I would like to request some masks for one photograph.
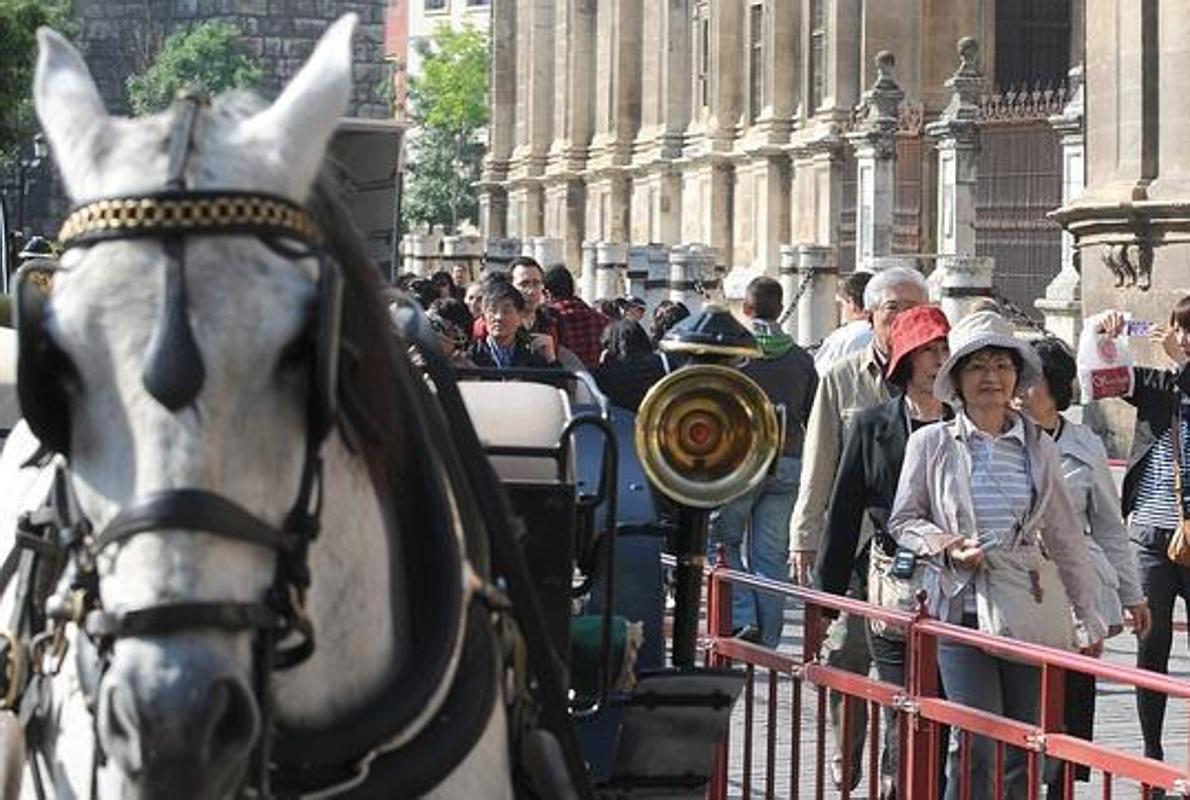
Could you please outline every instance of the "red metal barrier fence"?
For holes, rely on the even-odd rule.
[[[945,725],[958,731],[964,776],[968,776],[973,736],[980,735],[995,741],[994,798],[1006,797],[1002,784],[1005,747],[1019,747],[1027,753],[1028,798],[1039,797],[1043,786],[1043,757],[1064,760],[1062,797],[1074,799],[1074,765],[1086,766],[1096,773],[1103,799],[1113,797],[1113,788],[1125,782],[1139,787],[1139,796],[1147,798],[1150,787],[1164,789],[1172,796],[1190,797],[1190,771],[1184,766],[1161,762],[1063,733],[1063,689],[1067,671],[1080,672],[1114,684],[1166,693],[1172,699],[1190,699],[1190,682],[1055,649],[1031,645],[833,595],[716,567],[707,573],[707,631],[703,643],[708,666],[742,666],[747,674],[743,704],[743,741],[733,741],[730,732],[719,748],[708,798],[719,800],[728,796],[728,775],[733,749],[742,748],[742,797],[803,797],[809,784],[810,797],[849,796],[846,759],[841,789],[837,790],[826,779],[826,694],[832,689],[867,705],[869,722],[866,775],[877,777],[883,707],[895,708],[900,729],[902,800],[924,800],[940,797],[940,745]],[[1038,666],[1041,671],[1039,713],[1035,725],[991,714],[939,697],[937,654],[940,641],[968,644],[1005,658]],[[900,686],[827,666],[819,657],[827,608],[885,623],[906,631],[906,685]],[[732,637],[731,597],[732,585],[774,593],[805,604],[800,654],[777,652]],[[806,743],[801,721],[809,692],[818,698],[811,743]],[[766,684],[763,742],[755,734],[758,705],[756,691],[758,672]],[[811,782],[802,773],[805,747],[813,747]],[[787,684],[789,720],[780,719],[782,684]],[[853,702],[843,703],[842,728],[850,730]],[[868,797],[878,798],[879,780],[868,780]],[[778,759],[778,740],[786,735],[788,754]],[[961,783],[961,798],[972,797],[969,778]],[[776,789],[788,777],[788,796]],[[1190,736],[1183,751],[1190,755]]]

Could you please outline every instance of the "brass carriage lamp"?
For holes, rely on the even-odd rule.
[[[687,356],[688,362],[655,384],[643,399],[636,420],[635,445],[643,468],[653,486],[679,505],[679,518],[676,540],[675,603],[672,662],[679,667],[693,667],[710,512],[755,488],[763,481],[780,448],[782,433],[776,410],[764,391],[736,367],[741,360],[761,356],[753,335],[722,306],[708,304],[703,311],[680,322],[663,337],[660,347],[665,353]]]

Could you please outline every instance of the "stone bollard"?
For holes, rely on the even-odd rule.
[[[565,242],[561,239],[542,236],[528,237],[523,246],[521,254],[534,258],[544,271],[557,264],[565,264]]]
[[[804,347],[820,341],[838,325],[838,309],[835,299],[838,288],[838,269],[836,252],[833,247],[811,244],[799,244],[798,249],[799,286],[804,279],[810,281],[797,302],[797,342]]]
[[[994,259],[988,257],[943,255],[939,257],[935,271],[936,279],[934,283],[939,289],[939,305],[953,325],[969,313],[973,306],[993,299],[993,285]]]
[[[444,237],[442,255],[445,268],[449,270],[454,278],[456,271],[462,271],[463,280],[468,283],[476,280],[482,258],[482,241],[478,235],[470,234],[462,234]]]
[[[517,238],[488,238],[484,261],[484,273],[493,271],[500,272],[507,271],[510,263],[521,251],[521,241]]]
[[[599,242],[596,246],[596,300],[613,299],[624,294],[623,273],[626,269],[628,260],[628,246],[622,243],[608,242]]]
[[[798,270],[799,262],[799,250],[797,245],[786,245],[780,246],[778,277],[782,287],[783,311],[779,321],[783,330],[796,339],[798,330],[798,320],[797,305],[794,299],[800,282]]]
[[[648,259],[644,298],[647,306],[647,314],[651,317],[654,310],[659,303],[667,297],[669,269],[669,258],[670,248],[662,244],[649,244],[648,249]]]
[[[633,245],[628,248],[627,268],[625,273],[626,283],[626,294],[645,300],[650,254],[650,248],[646,245]]]
[[[579,277],[579,293],[581,298],[589,304],[593,304],[597,298],[597,242],[587,241],[581,244],[582,258],[581,271]]]
[[[675,302],[683,302],[693,314],[702,309],[704,302],[704,298],[700,291],[705,281],[715,279],[715,266],[718,258],[715,249],[701,244],[692,244],[684,246],[675,246],[670,254],[669,299]]]
[[[411,250],[410,271],[420,277],[427,277],[431,272],[432,258],[437,255],[436,248],[437,243],[429,234],[410,234],[411,242]]]
[[[415,246],[415,239],[419,234],[410,232],[403,236],[399,247],[402,260],[402,265],[401,270],[403,274],[416,273],[416,265],[414,253]]]

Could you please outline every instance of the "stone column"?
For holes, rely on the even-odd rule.
[[[1045,317],[1045,327],[1075,348],[1082,324],[1081,280],[1079,256],[1074,246],[1074,236],[1065,229],[1062,234],[1061,271],[1046,288],[1045,297],[1035,301],[1035,307],[1042,311]],[[1085,184],[1084,101],[1083,70],[1080,64],[1070,71],[1071,98],[1060,114],[1050,118],[1049,122],[1061,137],[1063,176],[1063,206],[1069,206],[1082,192]]]
[[[838,290],[838,268],[836,252],[833,247],[810,244],[800,244],[797,249],[799,281],[809,279],[809,284],[797,302],[797,340],[800,345],[807,346],[821,340],[836,327],[838,320],[835,298]]]
[[[643,2],[640,127],[632,148],[632,183],[630,236],[632,241],[674,244],[680,242],[681,176],[673,161],[681,157],[685,130],[690,120],[691,89],[690,78],[691,63],[690,0],[668,0],[664,2]]]
[[[854,149],[856,160],[856,269],[870,269],[872,258],[891,254],[894,220],[895,163],[896,135],[900,106],[905,94],[893,78],[895,59],[890,51],[881,51],[876,57],[877,77],[871,89],[865,92],[860,108],[863,115],[857,131],[846,136]]]
[[[945,84],[951,92],[950,102],[937,121],[927,126],[927,135],[936,140],[938,155],[938,212],[937,249],[940,254],[975,256],[975,211],[977,164],[979,141],[976,123],[979,99],[984,86],[984,78],[980,70],[980,53],[978,43],[972,37],[964,37],[958,44],[960,64],[954,75]]]
[[[940,255],[935,270],[938,277],[936,284],[940,291],[939,304],[953,326],[969,313],[974,305],[984,302],[992,297],[994,260],[988,257]]]
[[[554,104],[554,138],[548,156],[545,181],[545,235],[565,239],[565,262],[576,267],[581,261],[581,248],[584,238],[595,234],[585,230],[586,184],[581,178],[592,136],[594,94],[596,85],[595,54],[596,5],[586,0],[559,0],[556,14]]]
[[[626,270],[628,259],[628,246],[622,243],[601,241],[596,244],[596,299],[611,299],[623,295],[623,279],[622,272]]]
[[[477,186],[479,194],[480,230],[485,237],[502,237],[507,235],[508,200],[506,187],[502,183],[507,179],[515,132],[517,103],[516,34],[516,0],[492,0],[491,15],[491,54],[489,70],[489,100],[488,151],[484,159],[481,179]]]
[[[647,305],[647,314],[651,317],[653,310],[667,295],[670,266],[669,247],[661,244],[650,244],[648,248],[648,260],[644,299]]]
[[[592,303],[598,298],[597,287],[597,242],[585,241],[582,245],[581,270],[579,278],[580,285],[579,290],[581,298],[588,303]]]
[[[626,294],[643,300],[645,298],[650,256],[650,247],[646,245],[635,245],[628,248],[628,254],[626,276]]]
[[[683,302],[693,313],[702,309],[703,298],[698,289],[706,278],[714,274],[717,257],[714,249],[700,244],[673,247],[670,254],[669,300],[676,302]]]

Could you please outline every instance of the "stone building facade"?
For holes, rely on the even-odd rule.
[[[567,264],[577,269],[583,262],[583,242],[708,246],[722,272],[775,273],[800,259],[798,247],[822,248],[847,271],[856,258],[843,250],[845,232],[865,206],[855,200],[856,160],[865,144],[850,136],[866,94],[878,81],[877,53],[895,53],[895,81],[903,95],[899,103],[926,129],[952,102],[957,40],[970,35],[980,43],[984,91],[993,93],[1007,79],[1033,87],[1059,84],[1081,56],[1082,0],[655,0],[492,0],[491,144],[480,185],[481,229],[487,237],[561,240]],[[912,252],[940,250],[937,230],[938,172],[932,140],[916,190],[922,202],[921,236],[911,237]],[[896,251],[885,230],[883,252],[865,251],[860,259]]]

